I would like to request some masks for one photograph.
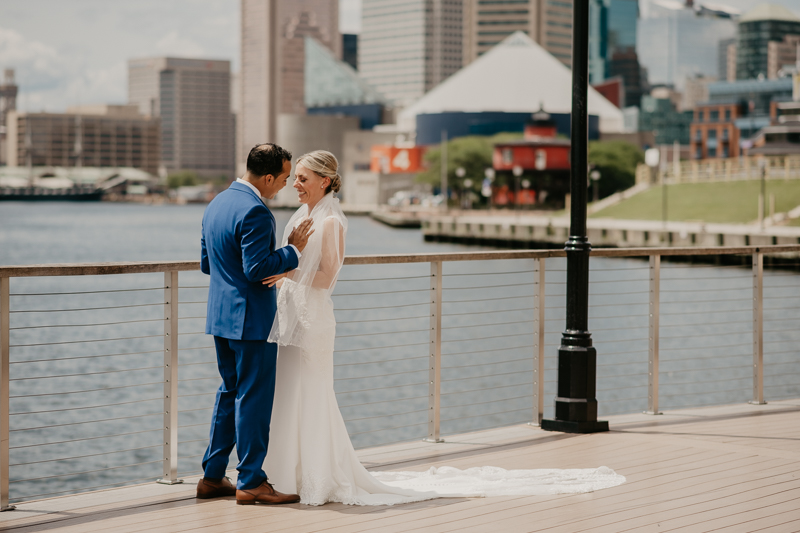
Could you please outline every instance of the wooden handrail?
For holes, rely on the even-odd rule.
[[[15,266],[0,266],[0,277],[30,277],[127,274],[134,273],[157,273],[171,271],[200,271],[200,261],[146,261],[144,262],[125,262],[29,265]],[[510,250],[467,252],[365,255],[346,256],[344,261],[345,265],[395,264],[419,263],[441,261],[449,262],[458,261],[524,259],[534,259],[558,257],[566,257],[566,251],[559,249],[542,249],[538,250]],[[755,253],[775,253],[800,252],[800,245],[773,245],[767,246],[721,247],[658,247],[636,248],[594,248],[590,254],[594,257],[626,257],[728,255],[749,255]]]

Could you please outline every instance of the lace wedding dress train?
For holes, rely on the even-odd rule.
[[[277,490],[286,493],[298,493],[304,505],[321,505],[330,501],[356,505],[391,505],[425,500],[443,496],[468,497],[563,494],[589,492],[621,484],[626,479],[608,468],[576,469],[508,470],[486,466],[461,470],[450,467],[431,468],[423,472],[369,472],[361,464],[353,448],[337,403],[333,386],[333,346],[335,327],[332,302],[322,291],[312,291],[309,300],[309,320],[316,325],[314,339],[303,347],[280,346],[278,356],[275,398],[271,424],[269,450],[264,468]],[[291,281],[280,290],[292,291]]]
[[[440,497],[472,497],[559,494],[589,492],[622,484],[626,479],[608,468],[563,470],[508,470],[486,466],[461,470],[450,467],[431,468],[423,472],[369,472],[361,464],[354,450],[338,406],[334,390],[333,355],[336,324],[331,296],[343,260],[346,220],[338,207],[338,201],[325,197],[310,214],[318,229],[309,240],[295,275],[284,280],[278,296],[278,309],[270,340],[279,344],[275,395],[268,451],[264,469],[277,491],[300,494],[302,504],[315,505],[334,502],[356,505],[391,505],[425,500]],[[307,213],[303,205],[288,223],[285,236]]]

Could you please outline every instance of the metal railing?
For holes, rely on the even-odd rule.
[[[765,157],[714,158],[710,159],[681,161],[677,166],[673,163],[668,163],[658,171],[670,184],[685,183],[716,182],[748,180],[759,180],[762,176],[762,170],[765,178],[769,180],[780,179],[800,179],[800,157],[794,156],[773,156]],[[643,164],[639,164],[636,170],[636,183],[649,183],[652,179],[651,169]],[[764,161],[764,166],[760,167],[760,161]]]
[[[207,281],[194,261],[0,267],[0,507],[13,508],[10,502],[156,479],[163,483],[178,483],[182,475],[194,474],[207,441],[210,405],[219,381],[214,350],[203,332]],[[565,254],[561,249],[347,257],[334,297],[337,320],[335,379],[337,398],[356,448],[419,438],[440,443],[443,435],[526,422],[538,425],[551,407],[544,400],[555,396],[556,350],[564,323]],[[798,256],[800,245],[766,247],[594,249],[590,275],[590,327],[598,350],[597,393],[603,415],[641,410],[654,414],[661,408],[736,401],[764,402],[766,378],[774,397],[800,395],[799,359],[792,347],[800,338],[800,282],[797,259],[783,259],[782,270],[764,270],[764,257]],[[711,255],[730,259],[720,264],[689,265],[685,260]],[[27,488],[11,499],[10,483]],[[25,474],[10,476],[11,467]]]

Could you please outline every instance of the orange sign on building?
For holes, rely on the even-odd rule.
[[[423,157],[424,153],[424,147],[420,146],[406,147],[399,147],[388,145],[375,145],[371,147],[370,160],[370,171],[385,174],[412,173],[423,171],[425,169]]]

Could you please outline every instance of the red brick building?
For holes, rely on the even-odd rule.
[[[739,143],[740,139],[739,131],[734,121],[741,116],[739,104],[733,103],[728,104],[706,103],[695,106],[693,121],[690,127],[690,133],[691,155],[692,159],[722,158],[739,157],[740,153]]]
[[[523,140],[497,143],[494,147],[493,158],[493,167],[500,179],[493,186],[493,204],[498,205],[529,205],[546,202],[556,205],[563,205],[565,196],[569,192],[570,150],[570,140],[558,138],[555,123],[547,113],[542,110],[532,115],[532,120],[526,124]]]

